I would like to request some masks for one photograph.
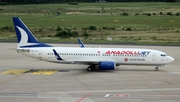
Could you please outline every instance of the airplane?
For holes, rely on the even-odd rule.
[[[43,43],[39,42],[20,18],[16,17],[12,17],[16,34],[18,42],[17,48],[17,52],[25,55],[30,57],[45,61],[54,63],[71,64],[80,64],[89,65],[87,69],[89,71],[96,70],[94,69],[105,70],[114,70],[118,67],[115,66],[124,65],[137,65],[156,66],[154,70],[158,71],[160,67],[170,63],[174,61],[174,58],[168,55],[164,52],[157,50],[150,49],[130,48],[91,48],[83,47],[85,48],[75,47],[56,47]]]

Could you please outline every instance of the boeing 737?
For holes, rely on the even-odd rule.
[[[139,65],[156,66],[154,70],[158,71],[160,66],[164,66],[166,64],[173,62],[174,60],[175,59],[170,56],[169,56],[164,52],[156,50],[151,49],[147,49],[127,48],[89,48],[83,47],[85,48],[75,47],[54,47],[50,45],[43,43],[39,42],[31,32],[22,21],[21,19],[17,17],[13,17],[14,28],[15,28],[18,44],[17,51],[22,54],[26,55],[30,57],[45,61],[56,63],[71,64],[80,64],[89,65],[87,69],[89,71],[93,70],[97,68],[101,70],[115,70],[116,66],[123,65]]]

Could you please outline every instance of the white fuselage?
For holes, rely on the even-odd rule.
[[[143,49],[125,48],[86,48],[66,47],[41,47],[35,48],[37,47],[33,48],[18,48],[18,51],[21,53],[31,57],[46,61],[50,62],[59,63],[86,64],[98,64],[98,62],[107,61],[112,61],[116,63],[116,65],[146,65],[161,66],[171,62],[175,60],[171,57],[166,55],[166,53],[156,50],[147,49]],[[63,60],[60,61],[56,59],[56,58],[53,52],[53,49],[55,49],[59,55]]]

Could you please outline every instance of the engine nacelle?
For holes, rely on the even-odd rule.
[[[102,70],[115,70],[116,68],[116,63],[111,61],[103,61],[105,62],[100,62],[99,65],[99,69]]]

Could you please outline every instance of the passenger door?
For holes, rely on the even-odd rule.
[[[43,55],[42,50],[38,50],[38,55],[40,60],[42,60],[42,53]]]
[[[152,57],[152,61],[156,61],[156,53],[153,53]]]

